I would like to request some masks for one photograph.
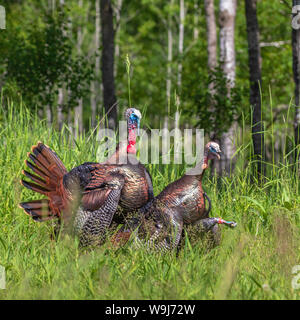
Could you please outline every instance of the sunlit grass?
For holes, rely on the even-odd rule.
[[[0,174],[1,178],[0,197],[0,264],[5,266],[7,281],[6,290],[0,290],[0,299],[300,299],[300,290],[293,290],[291,284],[292,276],[291,271],[293,266],[300,263],[299,247],[300,207],[298,179],[286,164],[271,166],[272,179],[268,179],[260,186],[253,184],[249,178],[251,165],[238,164],[234,175],[230,178],[224,178],[219,188],[215,179],[211,180],[207,174],[203,185],[212,200],[213,207],[211,215],[238,222],[238,227],[234,230],[222,228],[222,245],[208,251],[200,241],[186,240],[185,245],[178,255],[168,254],[164,256],[133,250],[129,246],[113,252],[107,245],[90,252],[81,252],[78,248],[78,242],[66,234],[56,242],[50,240],[51,223],[35,223],[18,208],[18,201],[40,197],[22,187],[19,182],[27,153],[36,141],[42,141],[56,151],[68,170],[86,161],[96,161],[98,143],[94,135],[90,137],[89,133],[76,139],[70,138],[66,128],[60,133],[48,127],[45,122],[33,116],[24,107],[11,105],[6,113],[0,108]],[[165,186],[183,173],[183,167],[168,165],[148,165],[157,195]],[[246,138],[242,142],[239,155],[240,159],[247,159],[251,146]]]

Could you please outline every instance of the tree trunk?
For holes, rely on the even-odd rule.
[[[116,30],[115,35],[116,39],[115,44],[115,55],[114,74],[115,79],[117,76],[117,72],[118,62],[120,54],[119,37],[120,26],[121,20],[121,11],[123,0],[117,0],[117,3],[115,8],[116,26]]]
[[[70,139],[73,140],[73,137],[72,136],[74,135],[73,124],[73,111],[70,107],[68,110],[68,112],[67,121],[69,130],[70,132]]]
[[[198,0],[194,0],[194,22],[193,37],[194,41],[198,40],[199,36],[199,31],[198,27],[199,29],[198,23],[199,25],[199,11],[198,13],[199,9]]]
[[[48,127],[51,127],[53,120],[53,116],[52,109],[50,105],[47,105],[46,107],[46,111],[45,109],[46,113],[47,123]]]
[[[183,56],[184,38],[184,32],[185,12],[185,7],[184,0],[180,0],[180,7],[179,32],[178,51],[179,55],[178,72],[177,83],[178,91],[179,97],[180,95],[181,88],[182,82],[182,60]]]
[[[207,44],[208,62],[208,66],[209,72],[215,70],[217,63],[217,38],[216,23],[214,7],[214,0],[205,0],[205,6],[206,24]],[[214,95],[214,84],[215,83],[211,82],[208,87],[212,98]],[[214,101],[210,101],[209,109],[212,114],[215,112],[215,105]],[[217,138],[215,132],[211,132],[211,139],[215,140]],[[212,167],[214,167],[215,161],[213,161]]]
[[[293,72],[295,87],[295,103],[294,128],[294,132],[295,146],[299,146],[300,142],[300,29],[296,29],[295,26],[292,30],[292,44],[293,66]],[[294,0],[292,2],[293,7],[300,5],[300,1]],[[295,161],[299,161],[299,151],[296,150],[295,155]],[[298,13],[300,11],[293,13],[293,19]]]
[[[91,122],[93,128],[96,124],[96,121],[97,107],[99,100],[99,96],[98,91],[102,90],[101,86],[99,82],[100,64],[100,58],[99,54],[100,42],[100,31],[101,33],[100,26],[100,4],[99,0],[95,0],[95,15],[96,13],[95,22],[95,51],[96,55],[95,60],[95,80],[91,82],[91,109],[92,113]]]
[[[210,70],[214,70],[216,68],[217,64],[217,41],[216,22],[214,8],[214,0],[205,0],[205,9],[207,33],[207,39],[208,61],[208,67]]]
[[[91,113],[91,126],[94,127],[96,126],[96,122],[97,106],[97,89],[95,88],[99,88],[98,87],[96,79],[95,81],[91,81],[90,88],[90,95]],[[96,75],[95,76],[96,78]]]
[[[74,136],[74,108],[70,108],[70,106],[67,111],[67,119],[68,127],[71,133],[71,134],[70,138],[73,141],[73,137],[71,137],[72,136]],[[73,36],[72,31],[72,21],[70,17],[67,23],[69,35],[67,36],[71,37]],[[71,88],[69,86],[66,91],[66,100],[67,102],[70,98],[72,94]]]
[[[185,5],[184,0],[180,0],[180,12],[179,33],[178,49],[179,57],[178,69],[177,84],[178,93],[177,100],[177,109],[175,113],[175,129],[178,129],[179,125],[179,115],[180,117],[179,110],[181,102],[182,81],[182,62],[183,58],[184,38],[184,33],[185,13]]]
[[[209,72],[215,70],[217,66],[217,30],[214,5],[214,0],[205,0],[204,2],[205,6],[206,26],[207,43],[208,65]],[[221,171],[220,162],[212,159],[211,168],[211,173],[214,174],[216,170],[219,174]],[[216,110],[215,109],[215,102],[213,98],[212,98],[210,102],[209,109],[212,114],[215,114]],[[216,133],[213,129],[210,135],[210,139],[214,140],[219,143],[221,142],[216,135]],[[208,86],[211,97],[213,97],[215,93],[213,81]]]
[[[77,138],[78,137],[77,133],[82,133],[83,129],[83,100],[81,97],[78,102],[78,104],[74,109],[74,122],[75,134],[75,138]]]
[[[257,177],[262,178],[263,174],[264,160],[264,130],[262,121],[260,88],[261,84],[261,56],[259,40],[259,27],[257,18],[256,7],[257,0],[245,0],[245,7],[247,27],[248,43],[249,66],[250,76],[250,104],[253,109],[252,124],[252,136],[254,151],[254,159],[256,162]]]
[[[53,12],[55,9],[55,1],[53,0],[48,0],[48,6],[49,12]]]
[[[170,11],[168,14],[168,24],[167,28],[168,40],[168,46],[167,65],[167,69],[166,90],[166,114],[164,120],[164,129],[168,129],[169,124],[168,126],[169,107],[171,103],[171,98],[172,78],[172,70],[173,50],[173,37],[172,26],[173,28],[172,20],[172,16]],[[173,4],[173,0],[170,0],[170,8],[172,11]]]
[[[228,81],[228,94],[230,94],[230,90],[234,87],[235,83],[236,68],[235,51],[234,31],[235,31],[236,2],[236,0],[220,0],[220,12],[219,16],[220,32],[220,60],[222,64],[222,67],[224,74]],[[235,162],[233,158],[235,151],[234,139],[236,128],[236,123],[233,123],[229,130],[222,134],[221,141],[222,156],[221,163],[222,172],[229,174],[233,171]]]
[[[81,96],[78,102],[78,104],[74,110],[74,120],[75,138],[77,138],[77,133],[82,133],[83,129],[83,100]],[[81,49],[83,40],[82,33],[82,26],[80,25],[78,26],[77,35],[77,49],[78,55],[81,55]],[[82,8],[83,4],[83,0],[79,0],[78,3],[79,8]]]
[[[57,122],[59,130],[61,130],[63,123],[64,120],[63,115],[63,106],[65,97],[64,94],[64,84],[62,84],[62,87],[58,88],[58,92],[57,111]],[[65,4],[64,0],[59,0],[59,4],[62,10]],[[51,6],[53,9],[55,4],[53,2],[51,5]],[[63,33],[66,37],[66,33],[65,30],[62,30]],[[50,3],[49,4],[50,6]]]
[[[59,130],[63,129],[62,128],[63,123],[64,119],[63,114],[64,94],[64,90],[63,88],[59,88],[58,91],[57,115],[57,121]]]
[[[112,7],[111,0],[100,0],[101,23],[102,41],[102,67],[103,97],[103,101],[106,114],[108,121],[108,128],[115,130],[117,125],[117,102],[115,94],[114,71],[114,39],[113,16],[113,12]]]

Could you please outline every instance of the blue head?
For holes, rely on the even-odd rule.
[[[125,117],[127,120],[128,124],[128,128],[131,129],[137,129],[137,133],[139,134],[140,123],[140,119],[142,118],[141,112],[138,110],[134,108],[128,108],[125,113]]]
[[[221,150],[219,144],[218,144],[215,142],[210,142],[206,145],[206,149],[205,151],[207,155],[208,159],[220,159]]]

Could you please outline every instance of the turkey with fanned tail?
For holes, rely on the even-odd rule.
[[[32,148],[32,153],[28,153],[28,159],[24,162],[34,173],[24,170],[23,174],[34,182],[21,180],[22,185],[47,197],[43,199],[20,203],[20,207],[36,221],[43,221],[55,218],[67,224],[71,224],[79,238],[81,246],[96,245],[102,244],[105,240],[107,232],[114,219],[121,224],[126,216],[142,207],[153,199],[152,179],[145,167],[137,161],[135,145],[137,132],[141,115],[137,109],[131,108],[125,112],[128,124],[128,141],[120,143],[116,151],[109,160],[104,163],[87,162],[75,168],[68,172],[56,153],[47,146],[40,142]]]

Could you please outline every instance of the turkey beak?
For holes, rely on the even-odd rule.
[[[218,152],[217,151],[216,155],[219,161],[221,158],[221,154],[220,156],[221,152],[222,151]]]

